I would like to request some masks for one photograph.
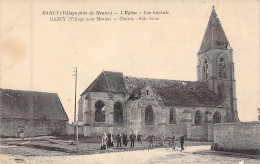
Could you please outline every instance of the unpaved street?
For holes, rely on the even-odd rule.
[[[159,149],[147,150],[133,151],[112,153],[100,154],[85,155],[63,156],[18,156],[4,155],[0,155],[0,161],[2,164],[7,163],[42,163],[46,164],[53,163],[67,164],[75,163],[79,164],[84,163],[84,164],[89,163],[95,164],[108,163],[108,161],[114,164],[123,164],[154,163],[201,163],[199,164],[206,163],[238,163],[244,161],[245,164],[250,163],[260,163],[260,160],[252,158],[250,156],[232,153],[223,153],[215,152],[210,151],[210,146],[189,146],[186,150],[182,151],[178,150],[167,150],[163,148]]]

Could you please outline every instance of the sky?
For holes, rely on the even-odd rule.
[[[194,81],[197,81],[197,55],[209,18],[213,4],[217,13],[223,28],[233,50],[233,60],[235,64],[236,93],[237,97],[238,115],[241,121],[250,121],[257,120],[258,116],[257,108],[260,108],[260,55],[259,29],[260,25],[259,18],[259,1],[255,0],[197,1],[193,0],[189,1],[177,0],[173,2],[169,0],[134,1],[128,2],[113,0],[109,2],[99,0],[94,2],[87,0],[71,0],[64,2],[58,0],[50,1],[38,0],[34,1],[0,0],[0,88],[58,93],[64,108],[68,115],[71,123],[74,113],[74,85],[73,67],[78,66],[77,102],[80,95],[103,70],[121,72],[125,75],[139,77]],[[43,11],[69,11],[76,12],[107,11],[118,12],[127,10],[139,12],[150,11],[170,11],[167,15],[152,16],[161,18],[157,21],[133,21],[89,22],[50,21],[49,15],[42,15]],[[113,18],[120,17],[114,15]]]

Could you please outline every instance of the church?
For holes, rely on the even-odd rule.
[[[223,29],[213,6],[209,21],[201,45],[197,54],[198,59],[197,70],[197,81],[168,80],[164,79],[140,78],[128,76],[120,72],[102,71],[100,74],[81,95],[78,108],[79,114],[79,121],[83,123],[83,134],[86,136],[98,136],[111,131],[115,134],[118,132],[130,134],[131,132],[142,134],[144,138],[151,134],[157,136],[162,133],[169,137],[174,130],[176,136],[185,135],[187,139],[208,140],[213,140],[213,124],[227,122],[238,122],[236,90],[234,74],[233,51]]]

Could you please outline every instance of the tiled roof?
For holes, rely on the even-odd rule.
[[[103,72],[101,72],[101,73],[90,85],[82,94],[82,95],[88,92],[108,92],[109,90],[108,85],[106,81],[105,76]]]
[[[124,93],[126,92],[125,85],[123,77],[123,73],[119,72],[102,71],[101,73],[92,83],[81,95],[82,95],[88,92],[120,92]]]
[[[194,88],[190,88],[183,86],[180,88],[170,87],[156,88],[156,91],[164,101],[165,105],[171,105],[190,106],[199,106],[212,107],[216,107],[220,104],[218,96],[212,91],[206,88],[200,88],[200,84],[195,84],[195,82],[193,83],[197,86]]]
[[[202,82],[180,81],[174,80],[156,79],[144,78],[140,78],[125,76],[124,78],[127,87],[132,94],[140,93],[142,88],[146,85],[150,85],[154,90],[163,100],[165,105],[169,105],[192,106],[206,106],[217,107],[220,102],[218,97],[214,92],[209,89],[207,84],[206,82]]]
[[[82,95],[88,92],[111,92],[128,93],[131,95],[139,94],[143,88],[147,85],[151,86],[156,93],[163,99],[164,105],[169,105],[192,106],[206,106],[217,107],[220,102],[218,96],[212,91],[208,87],[207,82],[201,82],[193,81],[195,82],[187,81],[182,81],[162,79],[142,78],[133,77],[129,76],[123,76],[123,74],[118,72],[113,72],[103,71],[94,81],[82,94]]]
[[[51,120],[57,120],[68,121],[68,117],[65,111],[57,94],[55,93],[50,93],[30,91],[13,90],[7,89],[1,89],[0,87],[0,119],[6,118],[9,119],[18,119]]]
[[[140,78],[128,76],[124,76],[124,80],[127,88],[130,93],[136,93],[140,91],[143,87],[149,84],[150,85],[153,87],[164,87],[171,86],[175,83],[179,82],[180,81],[172,80],[160,79],[144,78]]]
[[[105,74],[106,81],[108,85],[109,91],[114,92],[126,92],[125,85],[123,77],[123,73],[119,72],[113,72],[107,71],[103,71],[104,76]]]
[[[219,18],[217,18],[217,15],[215,11],[214,7],[213,7],[209,21],[200,47],[199,53],[201,53],[211,49],[227,49],[229,45],[229,43],[226,36],[224,31],[219,20]]]

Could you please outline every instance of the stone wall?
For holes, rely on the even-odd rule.
[[[31,120],[13,119],[1,119],[0,122],[1,127],[0,132],[0,136],[11,137],[16,137],[18,133],[18,129],[19,127],[24,128],[25,137],[37,136],[46,135],[52,135],[61,134],[61,135],[66,133],[66,121],[62,121],[42,120]]]
[[[157,96],[149,86],[146,86],[143,92],[144,96],[139,99],[126,101],[127,95],[117,93],[95,92],[91,92],[81,96],[79,103],[79,115],[80,113],[79,121],[83,121],[84,126],[83,129],[83,134],[86,136],[101,136],[103,133],[112,131],[115,135],[118,131],[129,134],[133,131],[136,134],[140,133],[145,137],[151,134],[156,135],[156,136],[163,132],[167,137],[171,136],[173,131],[174,131],[176,135],[186,135],[188,139],[207,140],[212,140],[212,133],[213,117],[214,113],[218,111],[221,116],[221,122],[225,122],[226,110],[225,108],[199,107],[168,106],[165,106],[161,98]],[[105,104],[106,116],[105,122],[95,122],[95,103],[99,100]],[[117,102],[121,102],[123,106],[123,123],[114,123],[114,104]],[[153,122],[145,122],[145,110],[149,105],[153,111]],[[200,111],[201,115],[201,125],[195,125],[195,115],[196,111]],[[174,121],[170,123],[170,110],[173,109],[175,114]],[[148,89],[150,94],[146,94]]]
[[[198,64],[197,69],[198,81],[204,81],[204,80],[203,66],[206,59],[208,62],[208,69],[209,73],[207,81],[209,88],[212,90],[222,98],[221,106],[225,108],[227,108],[227,113],[226,122],[233,122],[238,120],[237,113],[236,87],[236,83],[234,73],[233,52],[229,49],[212,49],[202,53],[198,53]],[[218,65],[220,58],[223,58],[225,63],[226,69],[226,78],[224,79],[220,78],[219,75]]]
[[[242,123],[231,123],[215,124],[213,128],[213,134],[214,142],[212,147],[214,150],[235,151],[244,152],[242,151],[253,152],[260,152],[260,138],[259,140],[260,132],[260,123],[258,122],[246,122]]]
[[[193,125],[191,128],[191,139],[202,140],[207,140],[207,131],[206,127],[202,125],[198,126],[197,125]]]

